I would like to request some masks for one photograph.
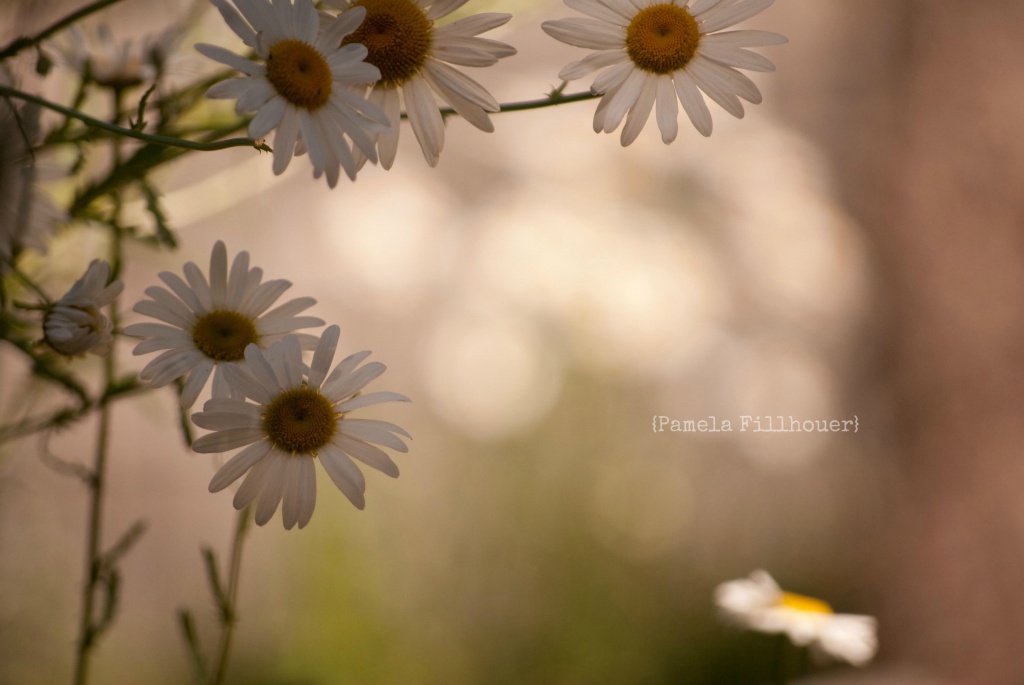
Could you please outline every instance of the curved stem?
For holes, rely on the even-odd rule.
[[[270,148],[249,138],[235,138],[205,143],[167,136],[146,133],[106,122],[96,119],[81,112],[16,89],[0,85],[0,96],[12,97],[27,101],[57,112],[65,116],[79,120],[89,125],[118,135],[165,146],[201,151],[213,151],[236,147],[251,147],[270,152]]]
[[[569,103],[589,100],[602,97],[602,94],[595,94],[589,91],[571,94],[567,95],[563,95],[560,90],[555,90],[547,97],[540,99],[503,104],[500,105],[500,112],[524,111]]]
[[[589,91],[563,95],[561,91],[565,84],[552,91],[548,96],[539,99],[499,104],[499,111],[493,113],[500,113],[531,110],[600,98],[603,94],[595,94]],[[439,109],[442,116],[457,115],[456,111],[449,107]],[[403,112],[400,118],[407,119],[407,114]]]
[[[225,594],[225,605],[222,609],[222,629],[218,649],[209,685],[221,685],[226,675],[227,665],[234,634],[234,627],[237,621],[236,607],[240,576],[242,548],[245,535],[250,519],[250,511],[248,507],[238,512],[236,526],[232,544],[229,568],[228,583]]]

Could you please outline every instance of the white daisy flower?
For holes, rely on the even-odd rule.
[[[877,650],[877,622],[872,616],[836,614],[827,603],[819,599],[782,591],[768,573],[758,569],[747,578],[726,582],[717,587],[714,594],[715,602],[723,618],[739,626],[765,633],[786,634],[793,643],[799,646],[808,646],[817,657],[843,660],[857,666],[864,666],[873,658]]]
[[[673,142],[678,132],[677,119],[679,101],[698,132],[708,137],[712,131],[712,117],[700,90],[738,119],[745,114],[740,98],[757,105],[763,99],[754,82],[737,70],[774,71],[774,63],[747,48],[787,43],[786,37],[766,31],[744,30],[715,33],[752,17],[772,5],[772,0],[565,0],[568,6],[590,16],[543,22],[542,29],[551,36],[570,45],[596,50],[581,60],[568,64],[558,75],[562,80],[575,80],[601,68],[605,70],[596,77],[590,91],[602,95],[594,117],[594,132],[613,132],[626,116],[620,139],[623,147],[633,142],[643,128],[655,104],[658,125],[665,143]]]
[[[377,161],[371,134],[389,129],[389,122],[382,111],[351,91],[350,86],[375,81],[381,76],[378,68],[364,62],[368,50],[361,45],[341,43],[362,21],[364,11],[349,12],[321,33],[320,17],[311,0],[235,0],[235,7],[224,0],[211,0],[232,30],[262,59],[262,63],[254,62],[216,46],[200,43],[195,47],[204,55],[243,72],[246,76],[226,80],[211,87],[206,94],[213,98],[236,98],[238,112],[256,112],[247,132],[252,139],[261,139],[275,129],[273,172],[280,175],[297,152],[308,151],[316,179],[325,173],[330,187],[337,185],[340,167],[354,180],[357,167],[348,138],[371,160]]]
[[[93,260],[82,277],[70,289],[44,316],[44,340],[58,353],[69,356],[81,355],[89,352],[99,355],[108,354],[113,339],[111,322],[99,311],[104,307],[111,304],[123,290],[123,283],[119,280],[108,283],[110,276],[110,266],[106,261]]]
[[[371,352],[359,352],[344,359],[331,371],[340,329],[333,325],[323,332],[308,368],[302,363],[300,346],[295,336],[288,336],[265,351],[252,344],[245,349],[246,365],[228,368],[225,373],[232,387],[255,403],[240,399],[212,399],[193,418],[195,425],[215,431],[196,440],[192,448],[199,453],[218,453],[245,447],[218,470],[208,487],[211,492],[219,492],[247,473],[232,502],[239,510],[256,501],[255,521],[259,526],[268,522],[283,499],[283,527],[304,527],[312,517],[316,496],[315,459],[319,459],[331,480],[358,509],[364,508],[365,479],[352,458],[395,478],[400,474],[397,465],[375,443],[404,453],[409,449],[397,435],[410,437],[402,428],[385,421],[351,418],[347,414],[358,408],[389,401],[410,401],[405,396],[391,392],[359,393],[366,384],[383,373],[386,367],[377,361],[358,366]]]
[[[155,36],[147,36],[135,41],[129,39],[119,40],[114,37],[108,24],[100,24],[92,31],[75,24],[68,30],[68,45],[56,44],[57,49],[66,63],[80,74],[88,74],[93,81],[103,87],[120,90],[151,83],[158,77],[173,54],[182,33],[181,28],[173,27]]]
[[[499,112],[499,104],[482,85],[451,66],[486,67],[517,52],[508,44],[476,36],[508,23],[511,14],[483,13],[466,17],[441,27],[435,27],[434,22],[463,6],[466,0],[328,0],[328,4],[346,10],[337,21],[342,21],[353,9],[364,8],[367,16],[358,29],[345,39],[345,43],[361,43],[368,48],[367,62],[380,69],[380,78],[374,80],[368,100],[382,108],[394,125],[389,131],[380,135],[378,142],[381,165],[390,170],[396,156],[400,129],[398,125],[403,104],[414,133],[429,165],[437,166],[444,143],[445,128],[435,94],[475,127],[486,132],[494,131],[488,112]]]
[[[246,346],[252,343],[264,348],[299,329],[323,325],[324,321],[313,316],[297,316],[317,302],[311,297],[293,299],[271,310],[267,311],[292,284],[285,280],[262,281],[263,271],[257,267],[249,268],[249,252],[238,252],[228,272],[226,246],[219,240],[212,249],[208,281],[196,264],[189,262],[184,265],[185,280],[171,272],[161,272],[158,277],[169,287],[151,286],[144,292],[151,298],[135,304],[134,311],[158,319],[165,323],[137,323],[124,328],[125,335],[148,338],[134,347],[135,356],[165,349],[142,369],[139,376],[157,388],[186,375],[181,401],[184,407],[192,406],[213,372],[214,378],[213,397],[227,396],[229,389],[222,377],[223,369],[244,361]],[[301,334],[300,339],[308,348],[315,344],[316,337]]]

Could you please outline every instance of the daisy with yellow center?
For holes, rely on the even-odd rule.
[[[323,319],[298,315],[317,302],[309,297],[294,299],[267,311],[292,284],[285,280],[262,281],[263,269],[249,266],[249,253],[244,251],[234,257],[229,273],[225,244],[219,240],[211,252],[209,282],[196,264],[189,262],[183,268],[185,279],[169,272],[160,272],[159,277],[169,289],[153,285],[144,291],[150,299],[136,303],[134,311],[158,319],[163,323],[138,323],[125,327],[124,334],[147,339],[135,346],[134,354],[138,355],[165,350],[142,369],[139,376],[155,387],[164,386],[182,376],[186,377],[181,399],[183,407],[191,407],[213,373],[214,378],[213,397],[223,397],[231,393],[222,375],[224,368],[243,363],[246,346],[253,344],[264,348],[299,329],[324,325]],[[315,344],[316,337],[303,334],[300,339],[308,348]]]
[[[247,74],[215,84],[206,94],[212,98],[236,98],[238,112],[255,112],[247,133],[254,139],[264,138],[275,128],[273,173],[282,174],[295,154],[308,151],[316,179],[325,173],[330,187],[335,187],[342,167],[353,181],[358,167],[349,140],[368,158],[377,162],[372,135],[388,129],[390,125],[383,112],[352,91],[353,85],[375,81],[381,75],[377,68],[364,62],[368,50],[362,45],[341,43],[362,22],[364,11],[351,12],[321,32],[321,19],[311,0],[234,0],[234,7],[225,0],[211,0],[232,30],[263,60],[256,63],[219,47],[206,44],[196,44],[198,52]]]
[[[398,124],[403,106],[428,165],[437,166],[444,143],[445,128],[436,97],[440,98],[472,125],[486,132],[494,131],[488,112],[499,112],[499,104],[483,86],[452,66],[486,67],[516,53],[515,48],[502,42],[478,37],[482,33],[503,25],[510,20],[511,14],[485,13],[470,16],[437,28],[433,23],[465,5],[465,0],[326,0],[344,11],[336,21],[343,21],[349,13],[361,8],[366,11],[366,18],[356,31],[345,39],[346,44],[362,43],[368,50],[367,62],[380,69],[380,78],[372,80],[369,101],[382,108],[394,126],[377,137],[381,166],[390,170],[396,156],[400,128]]]
[[[408,448],[399,436],[410,437],[402,428],[385,421],[351,418],[348,413],[362,407],[390,401],[409,401],[405,396],[391,392],[360,393],[364,386],[383,373],[386,367],[377,361],[358,366],[371,353],[361,352],[347,357],[331,370],[340,332],[339,326],[330,326],[321,335],[308,369],[303,363],[300,343],[294,336],[288,336],[265,351],[252,344],[245,349],[246,364],[226,369],[227,381],[237,393],[232,399],[212,399],[192,419],[197,426],[215,431],[196,440],[192,448],[199,453],[219,453],[244,447],[217,471],[208,488],[216,493],[246,475],[233,500],[234,507],[240,510],[256,501],[255,519],[258,526],[267,523],[282,503],[284,528],[304,527],[312,516],[316,499],[315,463],[318,459],[335,485],[359,510],[364,507],[365,480],[353,459],[395,478],[400,474],[397,466],[377,444],[404,453]]]
[[[543,22],[543,31],[567,44],[596,50],[581,60],[568,64],[558,75],[563,80],[575,80],[602,68],[590,88],[594,94],[603,94],[594,117],[594,131],[611,133],[626,119],[620,136],[623,147],[632,143],[643,128],[656,104],[656,118],[664,143],[672,143],[678,132],[677,116],[679,102],[698,131],[708,137],[712,131],[712,118],[701,91],[738,119],[745,114],[740,98],[757,105],[763,97],[754,83],[738,70],[774,71],[773,62],[747,48],[787,43],[786,37],[765,31],[741,30],[716,33],[756,15],[774,3],[769,0],[565,0],[568,6],[590,16]]]
[[[814,655],[822,659],[839,659],[857,666],[867,665],[877,650],[876,620],[871,616],[836,614],[829,604],[819,599],[782,591],[767,572],[758,569],[747,578],[726,582],[717,587],[714,594],[715,604],[724,619],[739,626],[765,633],[786,634],[795,645],[809,647]]]

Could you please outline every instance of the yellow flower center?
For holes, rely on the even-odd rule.
[[[808,613],[829,614],[833,613],[831,606],[822,600],[802,595],[787,592],[783,592],[782,597],[779,601],[778,606]]]
[[[192,329],[192,338],[196,348],[209,358],[219,362],[238,361],[244,359],[244,349],[249,343],[259,343],[259,336],[251,319],[235,311],[229,310],[215,310],[199,316]]]
[[[332,73],[324,56],[312,46],[302,41],[287,38],[275,44],[270,48],[266,66],[266,77],[278,93],[286,100],[295,106],[310,110],[316,110],[327,103],[332,90]]]
[[[366,7],[366,17],[358,29],[344,39],[343,43],[362,43],[368,50],[366,62],[377,67],[381,73],[380,85],[387,87],[399,86],[413,77],[425,63],[431,49],[433,22],[427,19],[425,12],[411,0],[360,0],[353,5]]]
[[[314,454],[322,447],[328,443],[335,433],[337,416],[330,401],[317,390],[303,386],[279,394],[265,410],[262,417],[262,425],[268,437],[277,448],[291,454]]]
[[[627,28],[626,39],[627,52],[631,60],[639,69],[656,74],[668,74],[682,69],[696,54],[701,36],[696,21],[686,8],[669,3],[650,6],[639,11],[634,17]]]

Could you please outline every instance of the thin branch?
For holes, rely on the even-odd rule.
[[[95,1],[64,17],[32,37],[20,37],[15,39],[0,51],[0,61],[12,56],[27,48],[35,46],[52,35],[67,27],[72,25],[87,16],[115,3],[121,0],[95,0]]]
[[[249,138],[235,138],[210,142],[200,142],[160,135],[145,133],[99,120],[78,111],[33,95],[0,84],[0,95],[18,98],[55,111],[67,117],[75,118],[91,126],[122,136],[169,147],[175,147],[199,151],[215,151],[235,147],[252,147],[267,152],[272,152],[271,148],[265,144],[261,144]]]

